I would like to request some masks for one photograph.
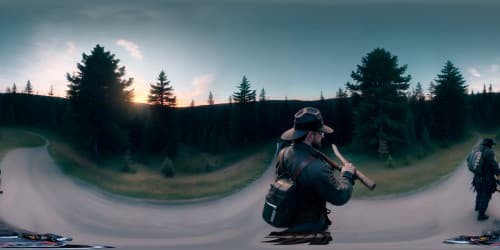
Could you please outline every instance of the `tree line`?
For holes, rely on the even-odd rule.
[[[318,101],[268,100],[264,88],[258,96],[248,77],[244,75],[226,104],[214,104],[212,91],[208,93],[208,105],[200,106],[176,107],[175,91],[164,70],[160,72],[155,83],[150,85],[148,104],[131,103],[133,78],[125,78],[125,67],[119,65],[119,59],[98,44],[89,54],[84,54],[75,74],[67,74],[68,83],[67,98],[34,95],[30,84],[31,92],[20,93],[11,89],[0,96],[0,125],[38,126],[53,129],[98,160],[105,156],[127,154],[141,158],[156,155],[176,156],[180,145],[185,144],[208,152],[219,153],[238,148],[276,140],[283,131],[293,126],[293,114],[303,106],[314,106],[321,110],[326,123],[334,128],[335,132],[325,138],[327,143],[350,145],[362,152],[379,155],[383,159],[417,145],[423,147],[435,142],[451,143],[462,138],[469,128],[492,129],[499,124],[500,110],[494,108],[500,104],[500,94],[491,90],[480,93],[468,94],[466,83],[458,68],[448,60],[437,74],[426,95],[419,82],[410,89],[411,75],[407,74],[407,65],[399,65],[398,58],[385,49],[377,48],[367,54],[351,73],[352,82],[337,90],[336,98],[324,99],[322,92]]]

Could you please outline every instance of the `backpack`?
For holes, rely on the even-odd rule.
[[[286,173],[285,175],[279,176],[277,178],[271,185],[266,197],[262,214],[263,219],[269,224],[277,228],[284,227],[290,227],[292,222],[292,217],[296,206],[297,186],[296,181],[302,171],[315,157],[311,156],[302,162],[301,162],[293,175]],[[277,167],[283,167],[284,155],[285,148],[279,154],[279,158]]]
[[[482,162],[483,151],[479,150],[478,148],[474,148],[468,156],[467,159],[467,165],[469,170],[474,173],[478,173]]]

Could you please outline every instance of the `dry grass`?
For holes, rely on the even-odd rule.
[[[54,158],[68,175],[74,176],[108,191],[129,196],[156,199],[190,199],[225,194],[241,188],[260,176],[265,170],[272,156],[273,151],[266,147],[255,150],[251,156],[242,157],[250,152],[240,152],[224,159],[233,158],[237,155],[241,156],[239,160],[222,169],[206,174],[190,174],[182,173],[173,178],[165,179],[156,168],[135,163],[131,167],[136,170],[136,174],[119,173],[116,169],[101,168],[63,143],[53,142],[49,150]],[[359,183],[356,184],[354,193],[355,197],[367,197],[403,193],[425,187],[452,172],[464,159],[479,137],[476,135],[446,148],[437,148],[420,160],[417,156],[394,160],[396,168],[388,168],[385,162],[369,157],[357,155],[345,155],[357,166],[370,177],[377,182],[377,189],[371,193]],[[188,155],[184,155],[185,162],[191,164],[200,160],[194,159]],[[202,157],[214,160],[213,156],[205,155]],[[182,163],[177,160],[176,164]]]
[[[254,154],[239,161],[231,166],[207,174],[179,175],[173,178],[164,178],[160,172],[144,165],[133,163],[131,167],[137,171],[133,174],[123,173],[104,168],[101,168],[66,145],[62,143],[52,142],[50,148],[51,155],[62,166],[64,172],[69,175],[75,176],[85,181],[111,192],[134,197],[157,199],[188,199],[219,195],[230,193],[243,187],[260,176],[265,170],[272,157],[272,152],[266,149],[262,149]]]
[[[389,168],[386,166],[385,162],[374,159],[369,160],[367,159],[355,163],[365,174],[377,182],[377,188],[373,191],[369,191],[359,183],[356,185],[354,193],[356,197],[360,197],[386,195],[406,192],[422,188],[434,182],[447,175],[457,168],[464,160],[474,144],[478,141],[479,137],[473,136],[461,142],[446,148],[437,149],[432,153],[421,159],[411,159],[411,164],[405,167]]]
[[[24,130],[14,128],[0,127],[0,160],[4,156],[6,152],[12,149],[22,147],[35,147],[44,145],[44,140],[38,136],[35,135]]]

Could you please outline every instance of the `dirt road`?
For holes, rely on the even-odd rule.
[[[130,199],[106,194],[84,184],[74,181],[63,175],[44,147],[10,150],[1,163],[4,194],[0,198],[0,217],[8,224],[31,231],[56,233],[69,236],[78,242],[103,245],[112,245],[125,249],[162,249],[166,248],[185,249],[274,249],[283,247],[260,243],[264,236],[274,229],[264,223],[260,216],[264,197],[272,178],[272,171],[266,172],[263,177],[238,193],[222,199],[176,205]],[[445,238],[466,233],[476,234],[495,227],[495,220],[500,217],[500,201],[498,194],[493,198],[488,211],[491,218],[485,222],[476,222],[473,207],[474,195],[470,188],[471,176],[464,165],[440,183],[414,194],[390,198],[363,200],[354,200],[341,207],[330,207],[333,211],[330,216],[334,225],[332,229],[335,249],[457,249],[470,247],[445,245],[440,242]],[[299,245],[286,248],[329,248],[333,246],[310,246]]]

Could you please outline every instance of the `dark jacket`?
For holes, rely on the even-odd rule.
[[[499,166],[495,158],[495,153],[491,148],[481,145],[480,149],[483,153],[481,163],[477,171],[474,176],[473,184],[477,191],[482,190],[489,192],[495,192],[496,188],[496,180],[495,175],[499,175],[500,171]]]
[[[321,160],[313,148],[305,143],[296,143],[284,149],[284,161],[282,167],[278,167],[277,172],[278,176],[287,173],[294,173],[300,164],[311,156],[315,157],[303,170],[297,180],[297,208],[293,219],[294,224],[298,224],[312,222],[318,222],[320,218],[327,219],[326,201],[338,206],[345,204],[351,197],[354,182],[352,173],[346,172],[338,179],[334,178],[333,171],[328,164]]]

